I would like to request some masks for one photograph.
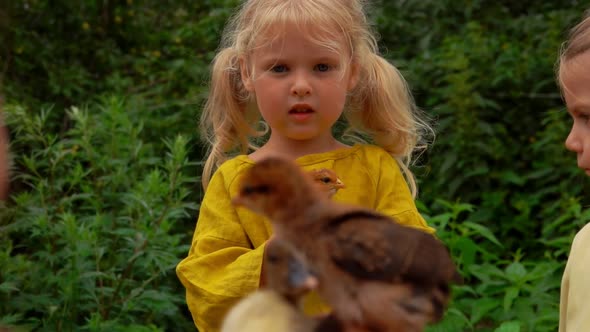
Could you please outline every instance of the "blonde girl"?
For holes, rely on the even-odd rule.
[[[565,143],[567,149],[576,153],[578,166],[590,177],[590,11],[588,11],[582,21],[571,30],[567,42],[563,45],[558,64],[557,76],[568,111],[573,119],[573,125]],[[590,307],[587,302],[590,297],[590,282],[588,278],[590,274],[590,227],[587,223],[576,235],[573,242],[562,280],[560,308],[559,332],[584,331],[590,331]]]
[[[423,137],[430,129],[419,117],[406,83],[399,71],[378,54],[378,47],[366,17],[362,0],[250,0],[244,2],[226,27],[220,49],[213,63],[209,96],[202,115],[201,129],[211,146],[202,177],[205,191],[191,248],[187,257],[177,265],[177,275],[186,288],[187,303],[196,325],[201,332],[218,331],[224,315],[234,303],[260,286],[264,248],[272,233],[268,220],[246,210],[233,208],[230,200],[237,192],[238,178],[257,161],[274,154],[281,154],[294,160],[304,169],[328,168],[334,170],[347,187],[332,197],[338,201],[365,206],[396,218],[400,223],[432,232],[416,208],[413,198],[417,190],[415,179],[409,169],[413,153],[424,148]],[[322,314],[330,309],[313,293],[303,300],[305,310],[311,314]],[[345,144],[343,138],[334,136],[333,126],[341,116],[347,125],[344,135],[358,142],[351,146]]]

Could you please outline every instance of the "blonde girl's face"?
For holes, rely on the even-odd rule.
[[[314,29],[305,29],[304,33],[297,26],[287,24],[281,34],[271,42],[264,43],[249,54],[249,60],[241,60],[242,79],[247,90],[254,94],[259,111],[271,129],[271,140],[287,142],[302,141],[321,144],[322,140],[333,140],[331,129],[343,111],[348,93],[354,86],[357,80],[354,68],[349,62],[350,58],[310,40],[306,37],[314,34]],[[340,49],[349,52],[342,42]]]
[[[587,175],[590,176],[590,51],[588,51],[562,63],[560,70],[560,78],[564,96],[568,111],[573,119],[573,125],[565,143],[567,149],[576,153],[578,167],[584,170]]]

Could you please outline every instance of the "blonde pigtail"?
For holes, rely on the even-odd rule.
[[[249,136],[256,136],[256,131],[251,127],[252,120],[247,111],[249,96],[241,80],[238,57],[234,48],[228,47],[219,52],[213,62],[209,96],[200,119],[200,127],[203,138],[209,143],[208,157],[205,162],[202,177],[203,188],[206,188],[213,173],[217,167],[227,159],[227,152],[236,151],[240,153],[247,153],[249,146]]]
[[[378,145],[385,149],[397,160],[408,183],[413,196],[417,195],[417,187],[415,178],[409,167],[411,165],[413,153],[422,139],[422,134],[426,131],[433,132],[430,127],[416,116],[418,111],[406,82],[398,69],[381,56],[372,52],[366,52],[360,68],[365,68],[358,86],[351,99],[351,110],[346,116],[354,132],[364,132]],[[424,148],[425,144],[419,147]]]

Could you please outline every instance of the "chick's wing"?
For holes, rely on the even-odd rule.
[[[369,211],[353,211],[339,216],[333,219],[326,225],[327,245],[332,261],[338,266],[349,274],[362,279],[389,281],[395,281],[405,277],[409,277],[417,281],[426,278],[431,269],[426,262],[422,263],[420,261],[428,257],[416,257],[424,243],[431,235],[418,230],[397,224],[389,218]]]

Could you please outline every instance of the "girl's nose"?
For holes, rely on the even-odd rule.
[[[575,126],[572,126],[572,128],[569,134],[566,139],[565,143],[565,147],[569,150],[578,153],[580,153],[582,149],[582,143],[578,137],[576,133]]]
[[[293,86],[292,84],[291,93],[295,96],[302,97],[311,94],[312,90],[312,88],[308,77],[306,73],[296,73],[294,77]]]

